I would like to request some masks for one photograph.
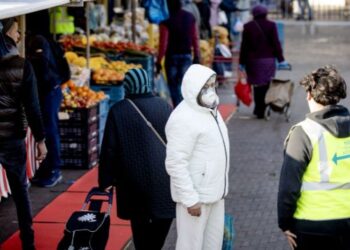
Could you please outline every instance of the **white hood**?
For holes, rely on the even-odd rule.
[[[197,98],[201,90],[206,83],[209,79],[211,77],[216,74],[213,70],[207,67],[203,66],[199,64],[193,64],[195,65],[191,65],[184,75],[181,88],[182,95],[187,104],[188,103],[191,107],[198,108],[208,110],[208,108],[205,108],[201,106],[197,103]]]

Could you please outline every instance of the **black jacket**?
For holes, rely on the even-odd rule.
[[[100,159],[99,174],[99,185],[103,189],[111,185],[116,185],[117,201],[117,211],[118,217],[125,219],[129,219],[137,217],[150,218],[175,218],[175,204],[172,200],[170,192],[170,178],[166,172],[165,167],[166,148],[160,141],[130,103],[126,100],[122,100],[114,105],[109,112],[105,129]],[[148,94],[136,97],[130,97],[152,124],[165,141],[165,126],[171,112],[171,107],[161,98]]]
[[[44,99],[50,92],[62,84],[70,79],[70,71],[68,63],[64,57],[64,53],[59,44],[51,39],[48,39],[41,35],[31,35],[27,37],[27,49],[26,54],[28,59],[32,64],[34,69],[38,84],[38,88],[39,94],[40,99]]]
[[[299,198],[303,175],[311,159],[313,149],[310,140],[304,131],[300,126],[296,126],[291,132],[286,142],[284,160],[281,173],[280,180],[278,198],[278,220],[279,226],[283,231],[288,230],[293,230],[297,224],[305,229],[302,230],[309,230],[320,233],[331,230],[338,230],[347,226],[347,230],[350,230],[350,219],[341,220],[321,221],[316,223],[309,221],[301,221],[293,219],[294,212],[296,211],[296,205]],[[339,138],[350,137],[350,116],[349,112],[345,107],[338,105],[331,105],[320,111],[311,113],[307,115],[307,118],[311,119],[322,125],[325,128],[333,135]]]
[[[44,139],[44,132],[42,119],[39,105],[36,82],[32,67],[26,60],[16,55],[15,56],[11,55],[0,59],[0,140],[23,139],[26,134],[27,125],[28,123],[37,142]]]

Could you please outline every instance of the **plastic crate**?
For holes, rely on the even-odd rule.
[[[85,124],[73,124],[60,123],[60,129],[59,127],[61,141],[78,142],[86,142],[92,139],[93,138],[98,136],[98,125],[99,125],[97,121],[93,122],[95,123]]]
[[[109,99],[108,97],[100,101],[99,106],[99,116],[103,115],[107,115],[109,111]]]
[[[99,118],[99,128],[98,128],[99,130],[103,129],[104,131],[106,123],[108,114],[104,114],[106,115],[101,115]]]
[[[100,138],[96,137],[94,138],[93,138],[86,143],[87,142],[62,142],[60,143],[61,147],[61,156],[69,156],[73,154],[83,154],[85,153],[90,154],[96,151],[98,151],[99,147],[98,145],[99,139]]]
[[[122,59],[123,60],[127,63],[140,64],[142,65],[142,67],[147,73],[149,77],[149,80],[153,88],[153,86],[154,80],[153,82],[154,76],[154,60],[153,56],[129,56],[125,55]]]
[[[115,103],[123,99],[124,99],[125,93],[124,88],[123,86],[119,86],[105,85],[107,86],[99,85],[93,85],[89,86],[95,91],[101,91],[105,92],[105,94],[109,96],[109,107],[110,107]]]
[[[63,156],[61,156],[61,167],[64,168],[86,169],[88,169],[97,166],[98,162],[98,151],[96,151],[89,154],[88,153],[82,154],[75,154]]]
[[[62,120],[61,119],[60,124],[73,124],[71,123],[78,124],[86,124],[95,122],[98,118],[99,107],[96,105],[89,108],[81,108],[67,109],[66,112],[68,113],[69,117],[69,119],[67,120]]]
[[[99,139],[98,137],[99,141],[99,145],[100,151],[101,153],[101,149],[103,140],[104,133],[104,129],[100,129],[99,132]]]

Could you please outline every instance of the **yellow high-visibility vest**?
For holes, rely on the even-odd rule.
[[[350,218],[350,137],[342,138],[338,138],[334,136],[326,129],[316,122],[310,119],[307,119],[299,124],[308,136],[312,144],[312,155],[311,160],[308,165],[302,179],[301,195],[297,202],[297,207],[293,218],[308,220],[326,220]]]
[[[75,30],[74,21],[74,17],[67,14],[67,8],[65,7],[57,7],[50,10],[50,31],[51,33],[62,34],[73,34]]]

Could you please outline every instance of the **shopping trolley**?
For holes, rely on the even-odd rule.
[[[270,120],[271,114],[272,112],[276,112],[284,115],[287,122],[289,122],[291,114],[290,107],[294,87],[294,83],[289,79],[279,79],[275,78],[271,80],[270,85],[265,97],[265,102],[266,106],[264,116],[266,120]],[[287,70],[291,71],[293,67],[289,64],[282,67],[278,67],[277,70]]]

